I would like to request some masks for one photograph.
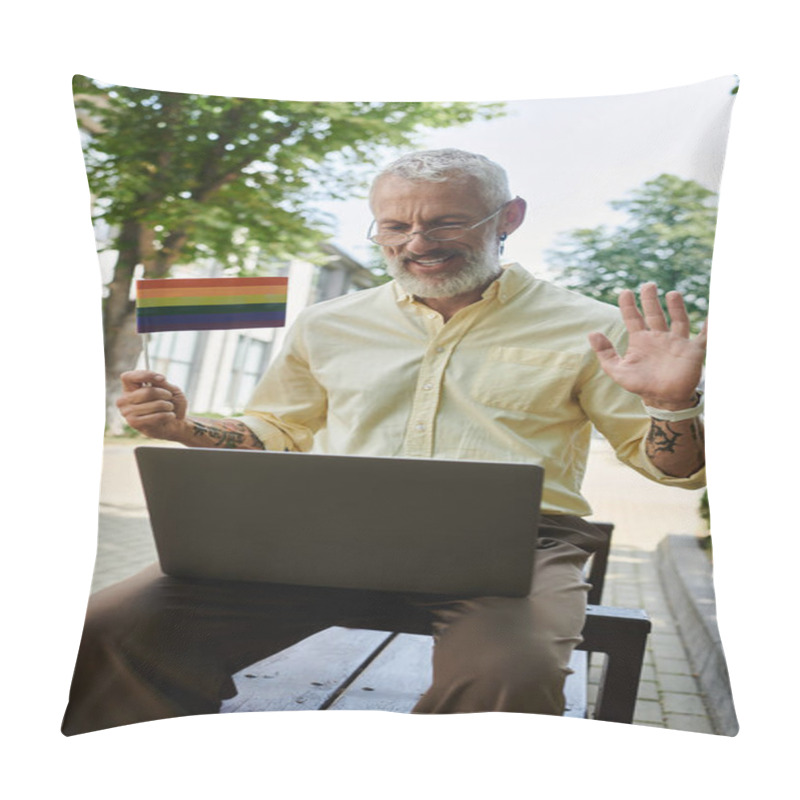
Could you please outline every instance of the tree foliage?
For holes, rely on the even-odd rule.
[[[190,262],[199,257],[213,257],[237,271],[243,269],[248,254],[256,244],[266,256],[282,258],[309,248],[325,234],[325,220],[311,210],[310,201],[319,198],[344,198],[363,187],[366,170],[387,147],[409,147],[419,129],[463,124],[476,117],[499,113],[499,106],[464,103],[298,102],[176,93],[117,86],[104,86],[80,75],[74,78],[76,105],[86,133],[84,152],[89,183],[96,202],[96,215],[119,232],[110,247],[120,252],[129,246],[121,229],[134,222],[146,232],[146,242],[140,242],[140,260],[149,276],[163,276],[172,264]]]
[[[663,174],[646,182],[626,199],[610,202],[612,209],[626,213],[627,219],[617,227],[602,226],[574,230],[561,236],[555,247],[547,253],[547,263],[557,271],[561,284],[603,301],[615,304],[620,290],[637,287],[643,283],[654,280],[662,290],[682,291],[691,320],[696,323],[705,318],[708,311],[708,295],[717,210],[715,193],[695,182],[667,174]]]

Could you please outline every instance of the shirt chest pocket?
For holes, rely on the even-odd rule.
[[[554,409],[563,404],[569,397],[580,367],[581,357],[580,353],[569,353],[526,348],[497,346],[491,348],[476,372],[472,386],[472,397],[482,404],[503,409],[540,413]]]

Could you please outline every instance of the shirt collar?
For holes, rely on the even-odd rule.
[[[533,276],[518,263],[510,263],[501,267],[502,271],[501,275],[487,287],[483,294],[483,298],[495,298],[502,304],[506,303],[519,293],[522,289],[533,281]],[[401,288],[397,281],[393,279],[392,284],[397,302],[407,304],[415,302],[414,296]]]

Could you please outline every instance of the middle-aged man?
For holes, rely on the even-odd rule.
[[[219,420],[188,417],[186,396],[162,376],[146,370],[124,373],[119,408],[129,424],[144,434],[193,446],[305,451],[312,447],[338,454],[531,462],[546,469],[541,528],[532,591],[527,598],[464,598],[173,579],[154,567],[92,596],[63,728],[67,735],[146,720],[214,712],[233,691],[231,674],[329,625],[362,626],[393,620],[425,620],[435,636],[433,683],[414,709],[418,713],[497,711],[561,714],[569,659],[583,628],[586,596],[581,569],[599,534],[584,518],[591,510],[580,493],[593,423],[609,441],[620,459],[641,473],[664,484],[697,489],[705,482],[700,383],[706,330],[693,339],[681,296],[673,291],[666,296],[669,324],[652,283],[641,288],[641,314],[632,291],[621,292],[618,310],[536,279],[519,265],[500,266],[502,243],[524,221],[525,201],[510,194],[504,170],[484,157],[452,149],[410,154],[389,165],[373,182],[370,199],[374,219],[369,236],[382,250],[394,282],[306,308],[288,334],[285,346],[258,386],[243,417]],[[414,525],[414,501],[397,486],[397,505]]]

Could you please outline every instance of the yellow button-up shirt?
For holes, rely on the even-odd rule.
[[[587,462],[592,423],[611,443],[619,458],[641,473],[666,484],[695,488],[704,486],[704,470],[684,480],[663,475],[646,457],[643,444],[650,424],[639,398],[625,391],[605,375],[588,341],[588,333],[600,330],[620,346],[626,334],[617,309],[533,277],[518,265],[510,265],[476,302],[458,311],[446,324],[441,315],[402,291],[395,282],[307,307],[287,335],[285,346],[256,388],[242,419],[269,449],[311,450],[341,454],[525,462],[541,465],[546,471],[542,513],[587,515],[592,511],[579,491]]]

